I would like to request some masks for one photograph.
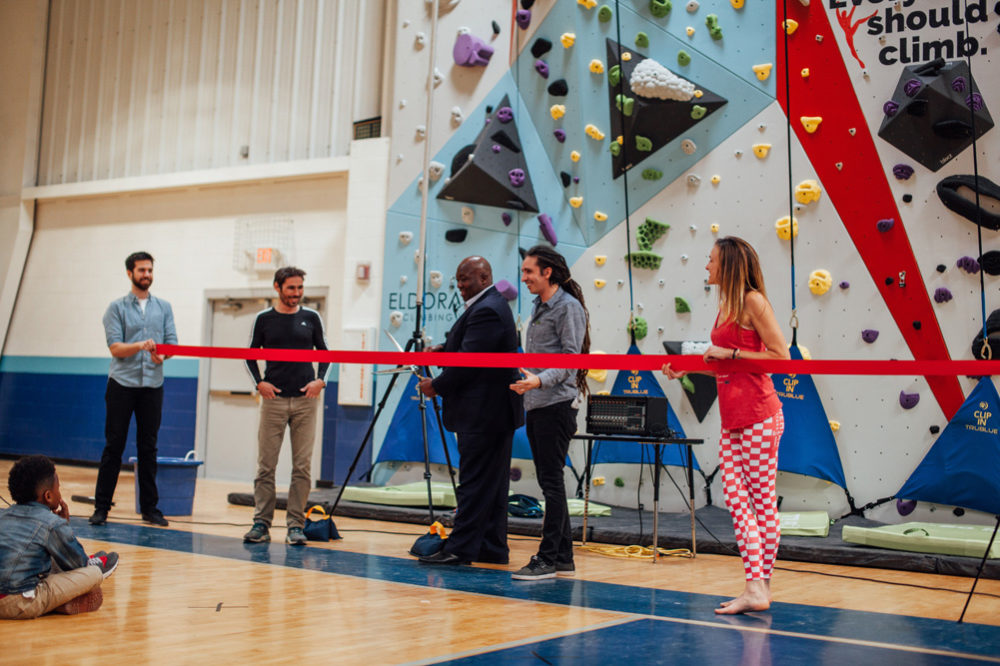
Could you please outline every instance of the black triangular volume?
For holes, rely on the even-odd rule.
[[[707,375],[693,373],[687,375],[695,389],[693,393],[684,388],[683,392],[699,423],[703,422],[717,399],[717,385],[714,377]],[[683,341],[663,341],[664,347],[668,354],[675,355],[681,355]]]
[[[522,150],[515,117],[504,124],[498,117],[502,111],[504,115],[510,112],[509,96],[505,95],[489,116],[486,124],[477,137],[474,143],[459,150],[452,159],[452,174],[436,197],[440,199],[535,212],[539,211],[525,155]],[[519,187],[511,183],[510,171],[520,169],[524,174],[524,181]]]
[[[619,65],[622,79],[620,85],[611,85],[609,80],[609,103],[611,122],[610,140],[614,141],[620,135],[626,140],[617,156],[612,156],[612,174],[616,178],[683,134],[726,104],[728,100],[688,78],[703,95],[687,101],[651,99],[637,96],[631,91],[630,78],[635,66],[648,58],[623,47],[622,52],[629,51],[633,54],[630,60],[620,63],[618,59],[619,45],[613,39],[606,39],[608,70]],[[635,100],[632,116],[625,116],[617,107],[617,97],[620,93]],[[635,142],[636,135],[649,139],[652,145],[650,151],[638,151]],[[705,114],[696,119],[690,116],[695,105],[705,108]],[[684,74],[668,67],[680,77]]]

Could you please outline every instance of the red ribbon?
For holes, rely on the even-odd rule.
[[[404,365],[460,367],[602,369],[611,370],[659,370],[668,362],[674,370],[689,371],[713,370],[768,373],[832,375],[975,376],[1000,375],[1000,361],[970,360],[931,360],[915,361],[893,360],[818,360],[720,361],[706,364],[701,355],[560,354],[449,353],[437,352],[380,352],[376,351],[263,349],[191,346],[159,344],[157,353],[169,356],[276,361],[364,364],[391,366]]]

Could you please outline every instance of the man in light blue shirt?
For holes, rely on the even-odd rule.
[[[110,304],[103,317],[106,339],[112,358],[105,397],[106,407],[105,437],[106,443],[101,459],[95,493],[95,510],[88,522],[98,526],[106,522],[117,483],[131,418],[135,413],[138,466],[139,504],[143,520],[152,524],[164,526],[168,524],[157,506],[156,468],[157,440],[161,417],[163,397],[163,357],[156,352],[156,344],[177,344],[177,338],[171,306],[167,301],[152,296],[149,291],[153,278],[153,257],[145,252],[135,252],[125,260],[128,278],[133,282],[130,292]]]

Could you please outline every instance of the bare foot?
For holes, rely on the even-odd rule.
[[[720,603],[720,607],[727,607],[736,602],[739,601],[740,597],[739,597],[726,601]]]
[[[103,600],[103,594],[99,586],[89,592],[73,599],[54,609],[53,612],[70,615],[96,611],[101,607]]]
[[[760,611],[768,610],[770,606],[770,602],[765,596],[747,595],[746,594],[728,603],[722,608],[715,609],[715,613],[728,615],[733,614],[739,614],[747,612]]]

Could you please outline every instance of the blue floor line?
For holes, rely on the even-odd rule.
[[[767,613],[719,618],[712,611],[726,597],[581,580],[561,579],[523,582],[511,580],[509,572],[462,566],[428,566],[408,558],[373,555],[309,547],[293,547],[282,544],[247,544],[236,538],[118,523],[95,527],[78,518],[71,521],[78,538],[89,539],[303,569],[314,571],[501,597],[673,619],[705,621],[740,627],[758,628],[769,622],[769,630],[951,651],[994,657],[1000,654],[1000,627],[915,617],[776,602]],[[955,609],[956,617],[963,601],[956,594]]]

